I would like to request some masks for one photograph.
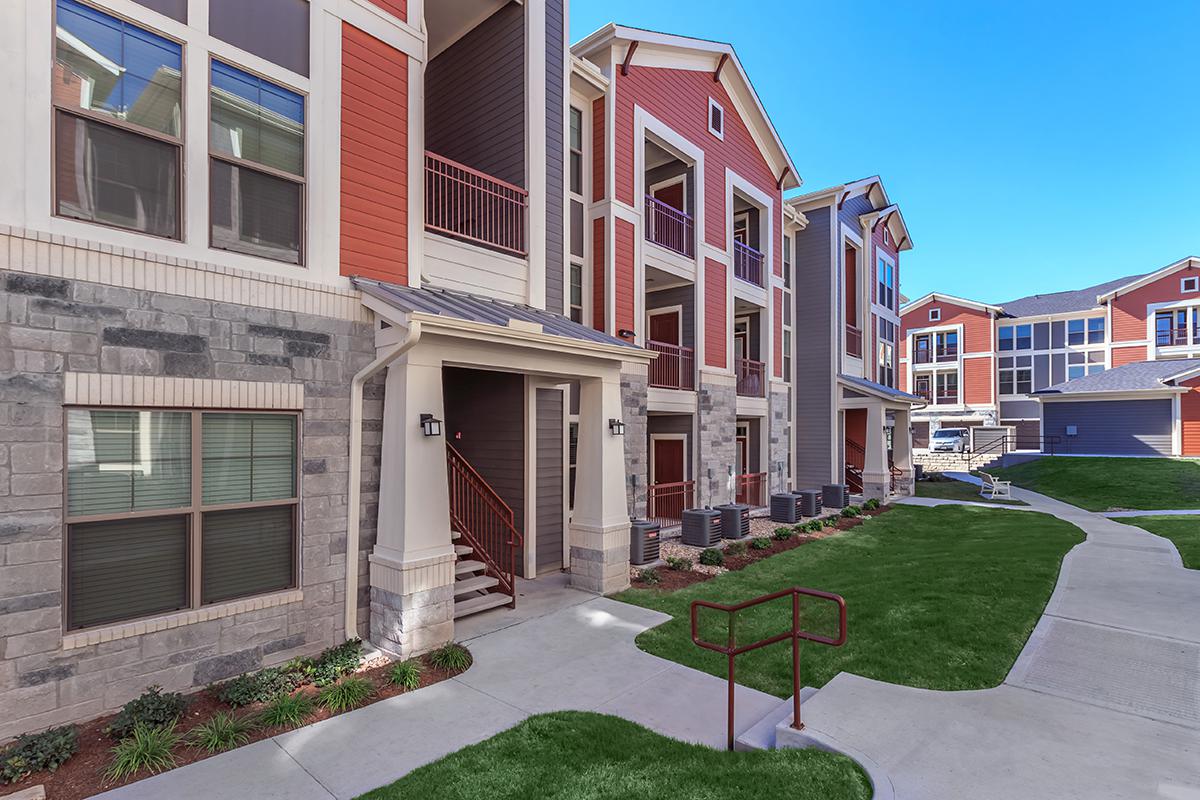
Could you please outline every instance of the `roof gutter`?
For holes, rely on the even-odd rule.
[[[355,637],[357,630],[357,603],[359,566],[358,549],[360,526],[362,454],[363,392],[364,383],[417,345],[422,335],[422,323],[418,320],[412,320],[404,339],[377,357],[354,376],[351,383],[349,466],[344,613],[345,634],[347,639]]]

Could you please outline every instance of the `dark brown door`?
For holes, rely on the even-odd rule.
[[[654,484],[683,482],[684,478],[684,442],[680,439],[654,439]]]
[[[684,185],[682,181],[666,187],[659,188],[653,192],[653,196],[658,200],[680,211],[685,211],[684,206]]]
[[[679,336],[679,312],[654,313],[649,319],[649,338],[654,341],[677,346],[681,344]]]

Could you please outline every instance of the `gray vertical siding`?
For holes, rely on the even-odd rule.
[[[1058,436],[1062,438],[1065,452],[1081,454],[1126,455],[1170,455],[1172,442],[1172,401],[1167,399],[1075,402],[1049,402],[1043,404],[1043,429],[1046,436]],[[1066,428],[1070,425],[1077,426],[1077,436],[1066,437]]]
[[[565,466],[563,460],[563,446],[564,424],[562,391],[538,388],[536,398],[536,563],[538,574],[563,568],[562,559],[564,506],[563,487]]]
[[[648,311],[677,305],[682,306],[682,346],[695,348],[695,289],[691,286],[680,286],[646,293],[646,307]]]
[[[856,234],[861,235],[861,228],[858,217],[872,211],[874,207],[867,194],[863,194],[846,200],[838,212],[839,220],[849,226]],[[873,274],[868,271],[868,275]]]
[[[546,215],[546,308],[557,313],[566,313],[565,301],[564,220],[566,144],[564,140],[564,127],[567,116],[565,65],[565,25],[564,0],[546,0],[546,146],[547,160],[546,189],[548,201]]]
[[[525,186],[525,54],[523,6],[510,2],[428,63],[426,70],[426,96],[425,119],[426,147],[431,151],[519,186]]]
[[[836,426],[833,404],[833,351],[836,337],[831,335],[831,328],[839,301],[832,281],[834,258],[831,248],[832,207],[805,212],[810,224],[795,237],[794,328],[796,347],[793,356],[796,366],[794,429],[796,442],[793,463],[795,485],[801,489],[830,482],[834,449],[837,445]]]

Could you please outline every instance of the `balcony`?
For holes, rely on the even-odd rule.
[[[925,364],[949,362],[957,360],[958,356],[958,349],[955,345],[954,346],[940,347],[933,351],[927,349],[917,349],[914,355],[914,362],[917,364]]]
[[[736,392],[738,396],[760,398],[765,397],[766,380],[765,375],[765,366],[764,362],[736,356],[735,361],[736,385]]]
[[[427,230],[522,258],[526,255],[526,223],[527,193],[524,189],[428,151],[425,155],[425,224]]]
[[[766,472],[740,474],[736,476],[736,502],[754,507],[760,507],[765,506]]]
[[[681,482],[650,484],[648,488],[648,498],[647,517],[665,527],[675,526],[681,523],[683,511],[694,507],[695,481],[682,481]]]
[[[646,240],[689,258],[693,258],[695,253],[694,240],[694,222],[692,216],[672,206],[649,195],[645,196],[645,236]]]
[[[1188,332],[1186,327],[1181,328],[1165,329],[1161,329],[1156,332],[1156,346],[1160,347],[1175,346],[1185,346],[1189,344]]]
[[[648,383],[650,387],[685,390],[695,390],[695,367],[694,352],[692,348],[648,340],[645,345],[648,350],[658,353],[658,357],[652,361],[649,367],[649,376]]]
[[[846,353],[851,356],[858,358],[862,358],[863,348],[863,337],[861,329],[853,325],[847,324],[845,329],[846,345]]]
[[[935,402],[936,405],[956,405],[959,401],[959,397],[957,389],[952,390],[945,390],[941,391],[936,395]]]
[[[734,240],[734,276],[741,280],[759,287],[765,286],[764,279],[764,254],[750,246]]]

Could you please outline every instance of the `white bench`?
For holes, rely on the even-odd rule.
[[[1012,499],[1011,492],[1011,481],[1006,481],[998,480],[990,474],[982,471],[979,473],[983,480],[982,488],[980,494],[988,499],[994,500],[1001,499]]]

